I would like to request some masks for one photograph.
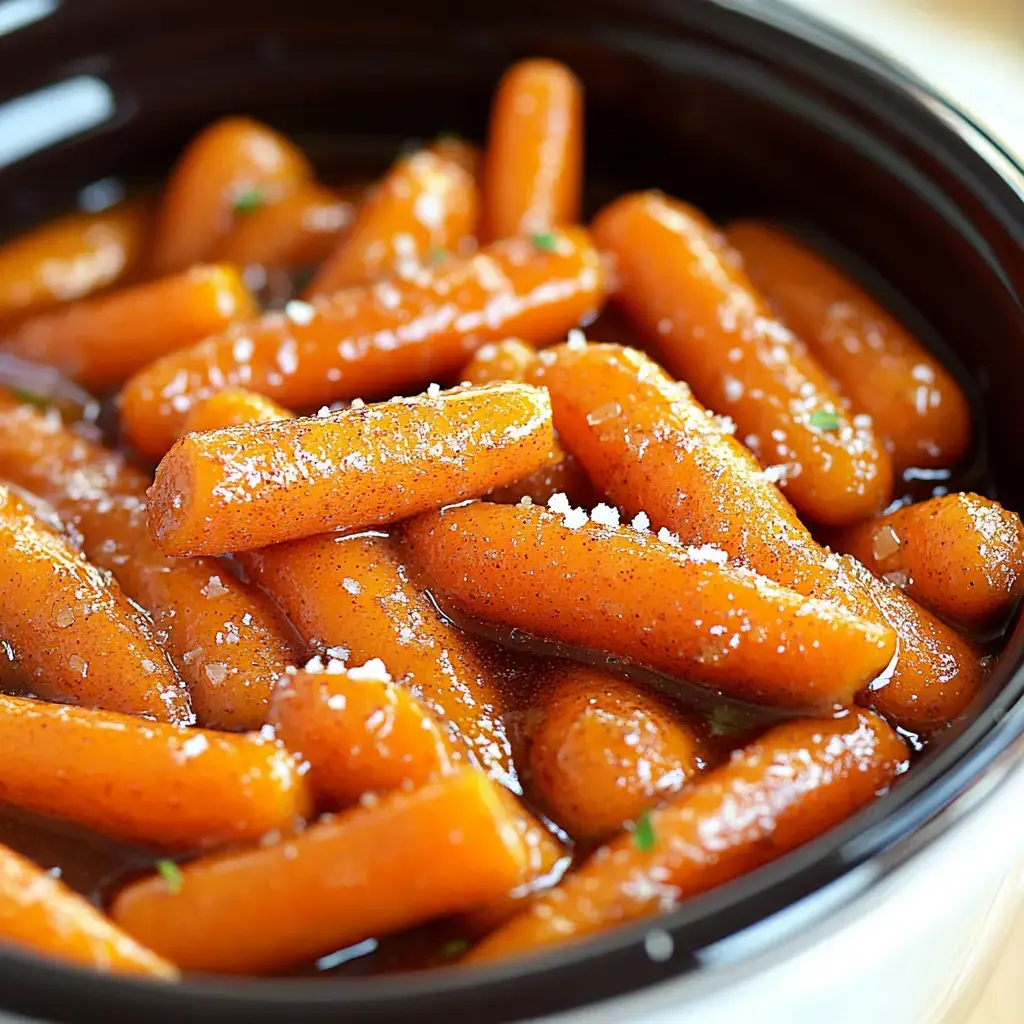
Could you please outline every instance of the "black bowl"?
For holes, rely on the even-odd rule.
[[[694,201],[716,216],[753,212],[786,218],[834,240],[871,281],[971,381],[996,487],[1005,501],[1019,507],[1024,406],[1017,395],[1024,357],[1024,172],[984,131],[915,78],[856,42],[780,4],[716,0],[522,0],[516,3],[312,0],[146,0],[36,0],[37,20],[0,37],[0,228],[9,232],[76,203],[84,185],[87,199],[103,193],[112,178],[142,179],[165,170],[189,134],[220,114],[246,112],[314,142],[328,163],[340,149],[355,162],[381,163],[402,140],[447,129],[481,137],[491,88],[516,57],[544,54],[565,60],[584,78],[588,96],[588,167],[597,201],[610,190],[656,186]],[[0,1006],[48,1020],[241,1021],[508,1021],[584,1006],[694,971],[706,947],[743,932],[748,956],[770,915],[776,928],[797,900],[825,915],[915,853],[992,789],[1021,756],[1024,635],[1017,628],[976,707],[914,769],[894,793],[826,836],[737,882],[688,902],[656,925],[673,937],[674,955],[656,963],[643,950],[650,924],[626,928],[539,958],[484,969],[347,980],[189,980],[174,988],[101,976],[9,952],[0,955]],[[41,90],[28,107],[18,99]]]

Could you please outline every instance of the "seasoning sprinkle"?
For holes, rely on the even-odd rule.
[[[169,891],[173,893],[180,893],[183,883],[183,876],[179,867],[174,861],[164,859],[156,862],[156,869],[163,879]]]
[[[653,847],[656,839],[654,827],[649,812],[645,809],[638,817],[632,831],[633,845],[641,852],[649,852]]]
[[[840,422],[837,413],[833,410],[823,409],[813,410],[810,416],[809,421],[811,425],[819,429],[829,431],[839,430]]]
[[[263,206],[265,202],[265,197],[262,191],[258,189],[249,189],[238,194],[234,201],[233,208],[235,213],[240,214],[247,214],[255,211]]]
[[[533,234],[531,237],[532,244],[539,250],[547,252],[554,252],[556,247],[557,241],[555,235],[549,232]]]

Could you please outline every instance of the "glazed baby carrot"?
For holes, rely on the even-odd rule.
[[[207,431],[240,424],[270,422],[294,418],[294,414],[261,395],[241,388],[233,388],[215,393],[197,403],[190,411],[185,420],[183,433]]]
[[[385,523],[483,493],[526,476],[549,460],[553,441],[549,401],[542,390],[515,383],[503,383],[355,407],[322,416],[233,427],[183,436],[162,460],[149,493],[149,523],[154,540],[166,554],[218,554],[250,549],[338,529],[350,529]]]
[[[145,491],[150,479],[121,456],[63,427],[59,420],[0,392],[0,475],[46,498],[69,524],[81,532],[85,554],[94,565],[113,572],[127,595],[150,612],[160,641],[172,657],[188,687],[199,724],[213,728],[258,729],[265,721],[270,691],[278,676],[303,653],[293,630],[267,596],[237,580],[224,566],[212,559],[173,559],[162,554],[150,539],[146,522]]]
[[[506,894],[521,876],[527,855],[495,786],[475,769],[465,769],[408,793],[396,792],[371,805],[316,823],[299,836],[268,845],[202,858],[182,866],[180,885],[171,888],[158,875],[130,885],[116,897],[110,910],[115,923],[185,969],[221,972],[269,971],[294,965],[363,939],[398,931],[421,922],[477,907]]]
[[[219,243],[229,234],[238,220],[259,207],[284,198],[312,180],[312,170],[302,153],[283,136],[247,117],[227,117],[207,127],[189,143],[173,169],[161,201],[151,266],[156,274],[171,274],[212,257]]]
[[[18,356],[57,367],[66,375],[94,392],[109,391],[124,382],[128,377],[157,358],[226,328],[232,321],[254,317],[259,307],[235,269],[229,266],[197,266],[179,274],[76,303],[26,320],[1,348]]]
[[[555,821],[576,839],[603,840],[637,818],[642,811],[669,797],[709,764],[712,757],[697,717],[681,717],[663,698],[601,670],[583,664],[555,663],[530,714],[537,722],[529,731],[529,785]]]
[[[441,158],[456,163],[476,180],[479,176],[481,157],[479,147],[456,135],[441,134],[429,145],[429,150]]]
[[[630,527],[592,523],[581,509],[549,512],[533,506],[510,506],[479,502],[425,515],[405,525],[402,536],[427,585],[444,606],[495,625],[627,658],[743,699],[796,708],[826,708],[847,703],[891,661],[896,639],[888,628],[828,604],[807,599],[745,569],[729,565],[721,548],[690,548]]]
[[[695,401],[685,385],[670,380],[659,367],[641,353],[613,345],[576,345],[548,350],[532,380],[550,391],[556,428],[565,445],[575,453],[598,488],[628,514],[673,531],[691,545],[714,544],[758,572],[808,596],[836,603],[848,612],[885,622],[883,604],[895,615],[890,624],[900,635],[899,657],[885,695],[900,724],[918,720],[918,697],[928,692],[931,715],[943,714],[946,721],[958,715],[983,677],[979,653],[908,600],[819,546],[766,474],[726,427]]]
[[[397,269],[412,268],[437,254],[462,253],[472,247],[476,235],[479,212],[479,195],[473,176],[458,163],[447,159],[430,150],[422,150],[399,160],[378,186],[367,197],[351,231],[334,253],[325,260],[308,289],[309,296],[330,294],[341,289],[370,282]]]
[[[326,259],[349,233],[356,216],[356,197],[343,195],[311,182],[276,202],[261,205],[248,212],[240,213],[232,230],[216,249],[216,259],[241,266],[255,264],[271,267],[303,267],[317,264]]]
[[[146,975],[169,980],[177,979],[177,970],[173,965],[142,946],[110,921],[82,897],[65,886],[56,878],[5,846],[0,846],[0,941],[66,962],[118,974]]]
[[[464,740],[476,761],[494,776],[512,782],[509,746],[501,716],[506,709],[502,693],[473,641],[443,618],[428,597],[411,584],[400,546],[379,532],[347,536],[327,535],[244,553],[238,556],[250,578],[275,597],[310,647],[357,665],[379,657],[400,684],[426,703],[451,734]],[[459,759],[456,745],[451,758]]]
[[[840,720],[797,720],[777,726],[754,743],[736,752],[727,764],[699,778],[669,806],[651,812],[633,828],[601,849],[560,885],[538,899],[524,913],[483,941],[466,959],[481,962],[537,950],[656,913],[675,903],[716,887],[778,857],[827,831],[876,798],[906,760],[907,750],[897,734],[879,718],[868,712],[855,712]]]
[[[288,315],[272,314],[159,360],[128,382],[122,396],[122,427],[140,451],[156,459],[163,455],[178,435],[186,413],[197,400],[217,390],[241,385],[264,394],[287,407],[303,410],[345,398],[384,398],[454,376],[478,346],[513,335],[538,343],[551,343],[594,312],[602,300],[602,276],[598,256],[585,232],[575,229],[555,234],[543,249],[522,238],[495,245],[466,260],[446,260],[436,272],[426,267],[409,279],[353,289],[308,304],[290,303]]]
[[[30,509],[0,484],[0,577],[5,581],[0,591],[0,635],[13,651],[16,671],[33,692],[48,699],[84,704],[186,725],[193,720],[189,697],[145,621],[113,583],[49,528],[40,526]]]
[[[1019,516],[997,503],[973,493],[955,493],[900,508],[890,514],[861,524],[837,535],[834,541],[837,549],[850,553],[875,574],[884,577],[940,617],[978,633],[1002,625],[1024,592],[1024,533]]]
[[[870,423],[851,417],[824,372],[799,339],[774,318],[711,223],[692,207],[654,192],[627,195],[604,209],[593,223],[597,244],[615,254],[620,280],[618,298],[662,353],[668,369],[691,386],[699,399],[720,414],[727,414],[736,422],[739,435],[765,466],[777,466],[782,489],[800,512],[823,524],[846,525],[879,511],[889,501],[893,474],[890,458],[871,432]]]
[[[74,213],[46,223],[7,242],[0,249],[0,320],[8,322],[12,319],[38,313],[64,302],[79,299],[131,278],[140,267],[151,222],[151,205],[143,202],[127,202],[97,213]]]
[[[522,60],[505,73],[493,99],[483,175],[485,238],[493,239],[540,232],[579,221],[582,186],[583,143],[583,100],[581,83],[567,67],[549,59]]]
[[[110,712],[54,705],[0,694],[0,799],[11,805],[70,821],[118,839],[161,849],[189,851],[202,847],[257,839],[274,830],[289,830],[310,812],[309,792],[294,760],[280,744],[256,734],[237,736],[205,730],[187,729]]]
[[[970,404],[954,378],[918,339],[848,276],[780,228],[759,221],[739,221],[727,228],[726,239],[742,255],[744,268],[754,283],[792,329],[802,337],[857,410],[871,415],[875,431],[889,443],[897,470],[911,466],[944,467],[956,463],[969,447],[972,429]]]
[[[474,385],[481,385],[503,380],[522,382],[527,381],[530,374],[537,365],[538,352],[535,347],[517,338],[510,338],[497,343],[488,344],[477,350],[459,374],[462,382]]]

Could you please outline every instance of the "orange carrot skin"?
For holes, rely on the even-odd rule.
[[[182,273],[76,303],[55,311],[41,314],[24,322],[2,349],[24,358],[51,365],[89,390],[100,393],[114,389],[153,360],[225,329],[232,321],[250,319],[258,313],[258,305],[234,268],[224,265],[194,267]]]
[[[972,493],[954,493],[900,508],[892,513],[844,531],[835,538],[836,547],[854,556],[877,576],[884,576],[941,618],[979,634],[1003,624],[1024,593],[1024,533],[1019,516],[996,502]]]
[[[727,764],[701,777],[668,807],[650,813],[651,848],[628,832],[599,850],[571,876],[471,952],[467,961],[482,962],[534,951],[656,913],[673,904],[716,887],[778,857],[827,831],[876,798],[905,762],[908,752],[897,734],[876,715],[858,711],[841,720],[795,720],[773,728],[758,741],[736,752]]]
[[[0,322],[36,314],[65,302],[86,297],[103,289],[132,278],[140,268],[152,217],[150,204],[142,202],[127,202],[97,213],[74,213],[46,223],[19,236],[0,247]]]
[[[734,418],[739,434],[764,464],[791,467],[781,486],[800,512],[825,525],[846,525],[879,511],[888,502],[893,482],[892,462],[867,425],[853,422],[835,388],[801,341],[775,319],[712,224],[695,209],[657,193],[636,193],[613,202],[593,222],[597,244],[615,254],[620,280],[618,298],[663,354],[669,369],[692,387],[698,397],[717,412]]]
[[[240,554],[239,559],[250,578],[275,597],[310,647],[357,665],[379,657],[393,677],[429,708],[447,727],[450,738],[466,742],[476,762],[497,778],[513,783],[510,750],[501,715],[507,710],[502,692],[472,640],[442,617],[426,595],[412,585],[400,545],[381,533],[366,533],[347,536],[326,535]],[[462,759],[455,741],[450,755],[454,761]]]
[[[955,464],[969,449],[972,430],[970,403],[954,378],[917,338],[845,274],[781,229],[759,221],[739,221],[727,228],[726,239],[742,256],[744,267],[753,282],[791,328],[802,337],[857,410],[871,414],[875,431],[888,442],[898,471],[910,466],[943,467]]]
[[[238,386],[250,388],[292,409],[314,409],[337,400],[384,398],[454,376],[477,347],[514,334],[532,342],[550,343],[593,314],[602,301],[603,278],[597,253],[585,232],[576,228],[554,236],[553,251],[539,250],[523,238],[491,246],[466,261],[447,260],[436,270],[424,268],[407,280],[385,281],[318,299],[311,307],[291,304],[292,315],[272,314],[160,360],[130,380],[122,393],[122,426],[139,451],[157,460],[179,434],[185,415],[195,402],[215,391]]]
[[[126,887],[114,900],[110,915],[127,931],[185,969],[239,973],[263,972],[289,967],[363,939],[400,930],[431,919],[471,909],[503,896],[520,878],[527,855],[494,785],[474,769],[466,769],[410,793],[396,792],[374,804],[321,820],[298,836],[280,842],[202,858],[182,866],[182,884],[174,892],[156,875]]]
[[[235,226],[215,251],[218,260],[242,266],[257,264],[267,267],[303,267],[318,264],[328,257],[350,232],[356,217],[357,208],[354,196],[340,194],[310,181],[279,201],[263,205],[252,211],[237,216]]]
[[[106,972],[175,980],[178,973],[174,965],[141,946],[83,898],[52,876],[5,846],[0,846],[0,940],[45,956]]]
[[[0,694],[0,798],[11,805],[73,822],[118,839],[163,849],[189,851],[203,847],[258,839],[272,830],[288,830],[310,813],[310,793],[294,759],[280,745],[257,734],[234,736],[206,730],[187,729],[110,712],[60,706]]]
[[[324,416],[233,427],[182,437],[160,463],[149,496],[149,523],[153,538],[164,553],[176,555],[217,554],[251,549],[339,529],[350,529],[385,523],[470,497],[524,477],[549,461],[553,440],[549,400],[543,390],[516,383],[504,383],[351,408]]]
[[[583,92],[581,83],[567,67],[549,59],[522,60],[504,74],[493,99],[483,177],[485,227],[483,232],[488,240],[540,232],[579,221],[582,187],[583,141]]]
[[[190,724],[194,719],[189,698],[161,647],[154,639],[145,620],[125,598],[117,584],[109,580],[49,528],[39,526],[29,508],[0,485],[0,576],[5,582],[0,591],[0,636],[13,648],[17,672],[37,695],[63,702],[84,704],[180,724]]]
[[[251,201],[261,206],[281,200],[312,180],[312,169],[302,153],[288,140],[266,126],[244,117],[228,117],[212,124],[192,139],[175,165],[165,189],[159,213],[152,262],[155,275],[171,274],[213,257],[216,248],[246,213],[236,211],[236,203]]]
[[[266,595],[236,579],[224,566],[212,559],[173,559],[162,554],[150,540],[146,520],[145,491],[150,479],[120,455],[66,429],[59,420],[0,392],[0,475],[44,497],[56,507],[63,519],[82,534],[85,554],[92,563],[113,573],[127,595],[151,613],[158,638],[172,658],[188,686],[199,725],[230,730],[257,729],[265,722],[270,692],[279,675],[305,653],[293,629]]]
[[[272,422],[294,418],[294,414],[261,395],[238,387],[215,393],[197,403],[190,411],[185,421],[183,433],[202,432],[240,424]]]
[[[412,268],[440,252],[465,253],[472,250],[478,225],[480,201],[475,178],[459,163],[447,159],[427,148],[400,159],[366,200],[349,235],[323,264],[308,288],[308,296],[327,295],[339,290],[371,282],[397,269]]]
[[[479,147],[458,136],[452,135],[440,135],[428,146],[431,152],[448,161],[456,163],[474,179],[478,180],[480,174],[481,154]]]
[[[309,763],[309,782],[324,806],[338,808],[357,803],[365,793],[379,793],[422,784],[453,770],[453,765],[466,758],[419,701],[391,681],[386,672],[377,672],[374,679],[361,670],[353,679],[347,671],[333,672],[300,671],[284,676],[275,691],[270,720],[283,743]]]
[[[856,691],[884,669],[894,654],[895,637],[889,629],[820,601],[815,603],[750,572],[714,561],[704,550],[689,550],[628,527],[605,527],[592,523],[569,529],[558,516],[533,506],[505,506],[480,502],[428,514],[406,524],[402,534],[412,558],[422,569],[424,582],[442,602],[471,617],[573,645],[607,652],[718,689],[732,696],[780,706],[803,708],[848,704]]]
[[[530,731],[529,780],[553,819],[577,840],[604,840],[647,809],[672,795],[711,763],[712,754],[695,717],[682,718],[661,697],[591,666],[566,664],[555,668],[534,709],[538,722]]]

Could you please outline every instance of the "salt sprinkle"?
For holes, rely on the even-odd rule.
[[[728,556],[727,552],[714,546],[709,544],[705,544],[697,547],[690,546],[687,550],[687,555],[690,560],[698,564],[711,563],[722,565],[728,561]]]
[[[354,398],[350,404],[350,408],[355,409],[360,409],[365,408],[366,403],[360,398]]]
[[[354,667],[348,670],[348,677],[354,681],[376,681],[391,682],[391,677],[381,659],[377,658],[367,661],[364,665]]]
[[[316,312],[315,307],[308,303],[298,300],[290,300],[285,304],[284,311],[286,316],[295,323],[299,325],[306,325],[310,323],[314,317]]]
[[[319,655],[316,655],[307,662],[304,667],[307,672],[314,673],[319,673],[324,671],[324,664]]]
[[[428,397],[435,398],[439,396],[441,392],[441,388],[439,384],[435,383],[431,383],[427,389],[426,393]]]
[[[678,535],[670,531],[665,526],[659,529],[657,536],[658,540],[664,543],[678,545],[680,542]]]
[[[642,532],[647,532],[650,528],[650,520],[648,516],[644,511],[639,511],[630,524],[635,531]]]
[[[590,518],[594,523],[608,527],[618,527],[620,524],[620,517],[618,509],[610,506],[604,503],[600,503],[591,511]]]
[[[576,351],[585,349],[587,341],[584,332],[578,329],[572,329],[568,331],[567,340],[567,346],[569,350]]]
[[[331,415],[331,410],[329,406],[323,406],[317,411],[316,416],[319,418],[323,418]]]

